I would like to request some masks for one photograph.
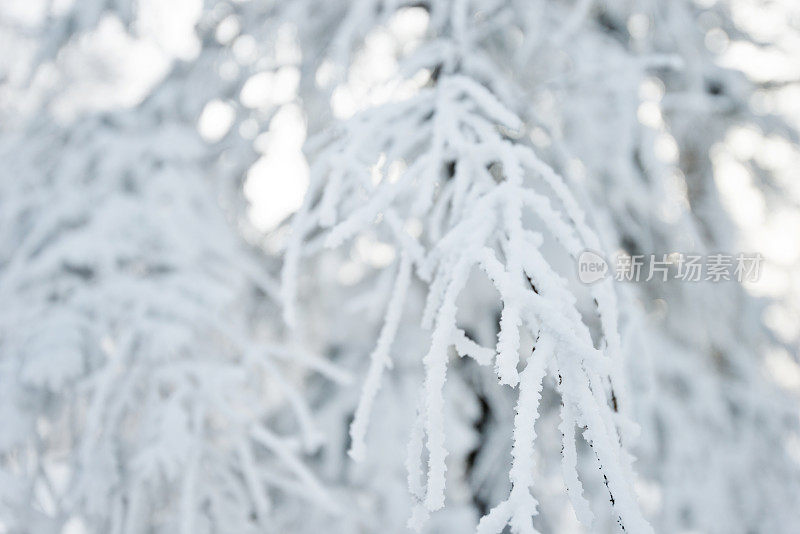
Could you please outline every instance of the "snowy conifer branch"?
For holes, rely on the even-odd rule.
[[[600,243],[564,181],[525,144],[502,133],[522,131],[522,123],[481,80],[471,65],[492,65],[479,44],[484,30],[492,27],[493,17],[474,25],[469,22],[469,2],[436,2],[433,11],[448,5],[450,20],[435,43],[442,56],[434,78],[412,98],[363,111],[342,125],[334,138],[316,149],[312,160],[312,186],[303,209],[295,218],[283,273],[285,310],[293,310],[292,288],[305,236],[317,228],[327,229],[326,246],[337,247],[377,225],[389,225],[390,234],[415,217],[423,221],[424,234],[416,241],[407,235],[396,242],[402,252],[398,277],[351,429],[353,458],[362,458],[368,416],[388,354],[412,262],[419,279],[429,282],[423,325],[432,329],[430,348],[422,359],[425,369],[424,398],[409,450],[410,488],[420,503],[411,523],[418,528],[428,513],[444,506],[447,447],[445,443],[443,394],[451,347],[485,365],[493,359],[499,383],[520,387],[514,438],[511,496],[481,521],[481,532],[500,532],[507,522],[515,532],[534,532],[529,518],[536,513],[531,467],[536,405],[544,376],[557,377],[563,402],[564,478],[580,521],[590,522],[592,516],[582,495],[574,459],[576,424],[593,448],[621,524],[638,533],[651,531],[639,509],[631,486],[632,476],[627,453],[622,450],[615,413],[623,380],[617,375],[619,351],[615,297],[608,282],[592,288],[601,321],[602,343],[596,348],[566,283],[540,252],[545,235],[559,243],[563,251],[574,259],[586,248],[600,249]],[[498,292],[503,306],[495,356],[470,340],[457,325],[457,300],[474,268],[482,268]],[[538,340],[534,356],[520,362],[520,329]],[[418,457],[423,443],[429,460],[424,487],[418,486]],[[375,167],[381,174],[376,182],[366,170]],[[493,87],[504,85],[494,69]],[[522,385],[517,365],[525,365]],[[425,256],[410,252],[421,245]]]

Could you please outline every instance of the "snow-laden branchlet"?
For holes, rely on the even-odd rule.
[[[294,320],[292,288],[305,236],[317,228],[326,229],[325,246],[334,248],[371,229],[377,219],[402,251],[398,277],[351,431],[353,457],[363,457],[366,420],[384,366],[402,300],[397,290],[407,290],[408,264],[413,264],[417,277],[429,287],[422,324],[431,331],[430,347],[422,359],[425,370],[423,405],[418,415],[428,465],[422,494],[413,479],[411,489],[427,513],[444,506],[448,449],[445,438],[444,389],[452,347],[462,356],[472,356],[482,365],[492,364],[501,385],[520,386],[514,437],[511,496],[484,519],[479,530],[487,533],[494,524],[498,533],[509,520],[515,531],[534,531],[529,519],[538,512],[528,489],[535,484],[531,471],[537,393],[546,372],[556,379],[564,405],[564,450],[574,451],[574,426],[582,427],[596,457],[621,524],[642,533],[649,530],[632,493],[632,472],[618,435],[615,388],[624,389],[611,356],[620,357],[615,298],[607,281],[592,290],[601,322],[602,336],[597,349],[565,280],[541,253],[545,234],[574,260],[587,247],[599,248],[598,240],[564,182],[519,136],[524,125],[482,81],[483,70],[474,67],[492,64],[480,46],[482,33],[492,22],[471,23],[462,3],[455,2],[437,44],[438,53],[425,48],[425,58],[436,74],[413,98],[367,110],[347,121],[333,139],[324,141],[312,157],[312,190],[293,224],[293,237],[287,252],[283,284],[288,319]],[[482,270],[499,293],[502,309],[495,357],[469,339],[457,324],[458,301],[474,269]],[[564,463],[565,482],[582,521],[591,522],[571,455],[567,452]],[[520,328],[545,345],[536,358],[520,362]],[[422,220],[423,235],[417,240],[404,230],[411,219]],[[426,512],[415,511],[411,524],[419,529]],[[381,174],[377,182],[364,170],[377,165]],[[517,367],[531,365],[521,386]],[[385,170],[396,165],[404,167],[392,176]],[[502,78],[494,77],[491,85],[503,86]],[[418,457],[422,452],[415,445],[409,452]],[[412,456],[408,465],[415,466],[421,459]]]

